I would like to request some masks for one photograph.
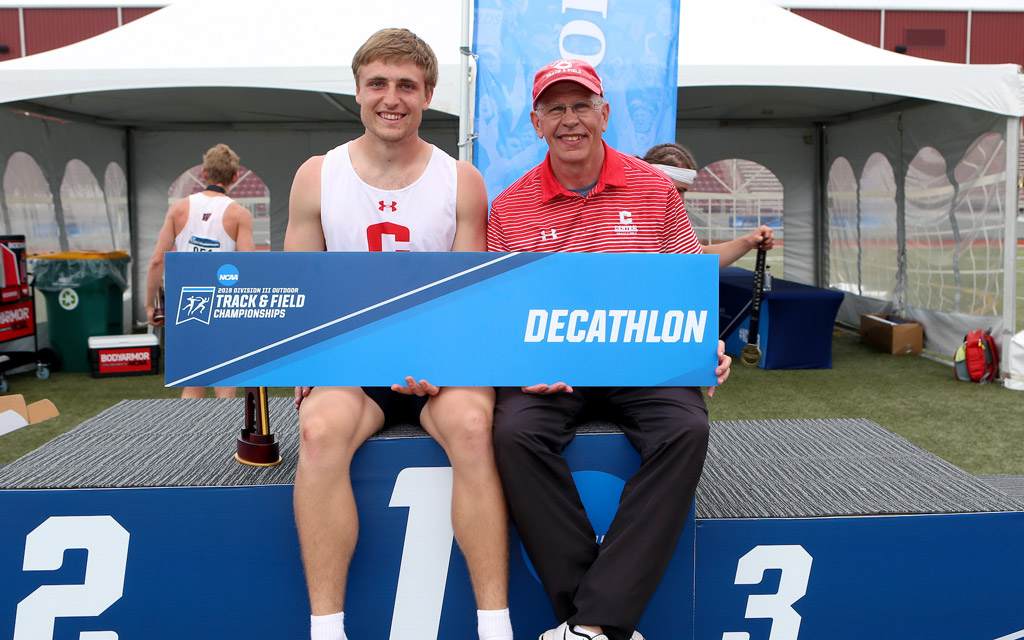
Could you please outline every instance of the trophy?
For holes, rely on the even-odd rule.
[[[154,307],[153,320],[157,322],[161,322],[165,320],[165,292],[162,284],[154,301]]]
[[[281,462],[279,447],[270,431],[267,387],[246,387],[244,399],[245,403],[245,423],[237,441],[237,451],[234,457],[239,463],[255,466],[274,466]]]

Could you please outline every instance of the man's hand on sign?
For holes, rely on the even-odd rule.
[[[520,388],[525,393],[544,395],[558,393],[572,393],[573,391],[571,386],[563,382],[559,382],[551,385],[539,384]]]
[[[434,396],[439,393],[440,388],[435,386],[424,380],[417,381],[411,376],[405,377],[406,385],[394,384],[390,387],[394,391],[406,395],[411,395],[422,396],[427,395]]]
[[[718,356],[719,364],[714,373],[718,378],[717,382],[720,387],[728,378],[731,370],[732,358],[725,353],[725,343],[719,339],[718,348]],[[716,387],[708,387],[707,394],[708,399],[712,398]]]
[[[302,399],[309,395],[313,387],[295,387],[295,406],[296,410],[298,410],[302,401]]]

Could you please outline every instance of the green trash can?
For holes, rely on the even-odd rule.
[[[55,254],[31,256],[30,260],[35,288],[43,293],[45,299],[51,347],[61,356],[63,371],[86,372],[91,371],[88,353],[88,338],[92,336],[120,335],[124,333],[123,320],[123,293],[127,288],[127,276],[130,257],[124,252],[97,253],[79,252],[66,252]]]

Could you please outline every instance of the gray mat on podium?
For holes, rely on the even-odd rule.
[[[697,498],[698,518],[761,518],[863,515],[1024,511],[1024,503],[866,419],[824,419],[814,420],[713,421],[708,456]],[[243,400],[125,400],[0,470],[0,489],[236,486],[290,484],[294,481],[298,448],[298,422],[291,398],[270,398],[271,427],[281,447],[283,462],[278,466],[263,468],[242,465],[233,460],[236,439],[243,422]],[[428,437],[417,427],[394,427],[375,437]],[[618,427],[609,423],[589,423],[580,432],[615,432]]]

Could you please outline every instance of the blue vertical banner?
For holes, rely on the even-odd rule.
[[[533,76],[544,64],[563,58],[578,58],[593,65],[601,77],[610,112],[609,127],[603,138],[614,148],[628,154],[643,156],[652,145],[675,140],[680,0],[476,0],[474,50],[478,57],[474,163],[484,176],[490,200],[544,158],[547,148],[531,124]]]

